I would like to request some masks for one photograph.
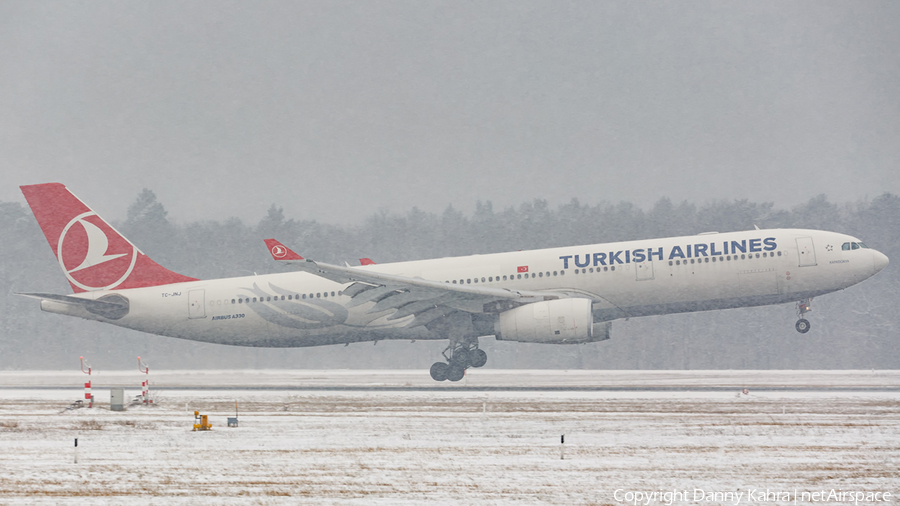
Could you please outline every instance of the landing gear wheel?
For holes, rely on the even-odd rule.
[[[469,358],[471,367],[477,368],[485,365],[487,360],[487,356],[486,352],[480,349],[474,349],[470,354]]]
[[[446,379],[447,379],[453,382],[460,381],[464,376],[465,372],[465,368],[462,364],[453,363],[449,365],[447,370]]]
[[[468,367],[470,359],[469,353],[466,349],[462,348],[457,348],[453,353],[450,363],[460,365],[464,369]]]
[[[810,329],[811,326],[809,321],[801,318],[796,322],[795,327],[798,332],[803,333],[807,333]]]
[[[449,364],[442,362],[436,362],[431,366],[430,370],[430,374],[432,378],[436,381],[443,381],[448,379],[448,374]]]

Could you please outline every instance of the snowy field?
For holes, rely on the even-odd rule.
[[[191,389],[170,372],[170,390],[158,385],[154,407],[133,407],[124,412],[108,411],[109,390],[98,387],[99,374],[94,379],[95,409],[64,410],[82,391],[48,386],[42,373],[11,380],[0,374],[0,504],[506,504],[890,504],[900,502],[900,391],[897,387],[896,372],[866,383],[859,372],[843,372],[844,382],[872,385],[873,389],[842,390],[835,372],[758,373],[756,386],[792,384],[806,388],[820,384],[835,390],[700,391],[696,390],[573,391],[381,390],[366,391],[276,390],[272,385],[294,384],[297,377],[320,377],[319,373],[295,371],[268,372],[245,390],[223,390],[208,382]],[[487,380],[495,372],[479,371],[469,378],[470,383],[577,384],[568,373],[518,371]],[[730,382],[722,372],[667,372],[645,386],[680,384],[714,386],[710,376]],[[344,377],[342,385],[372,384],[371,372],[321,374]],[[648,372],[617,372],[581,377],[582,384],[609,374],[607,380],[646,377]],[[192,432],[194,409],[210,416],[212,431]],[[404,385],[426,372],[416,371],[407,378],[378,379],[375,384]],[[225,427],[238,401],[240,427]],[[222,371],[205,377],[211,379],[253,374]],[[131,387],[128,398],[140,392]]]

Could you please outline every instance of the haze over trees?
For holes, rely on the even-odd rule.
[[[841,292],[813,299],[812,331],[804,336],[795,332],[796,308],[790,304],[614,321],[610,341],[581,345],[529,345],[482,338],[482,347],[489,353],[488,367],[513,368],[670,369],[755,369],[900,368],[898,269],[900,258],[900,196],[886,193],[869,201],[833,203],[823,194],[791,209],[777,209],[771,204],[744,200],[711,202],[703,205],[660,199],[646,211],[628,202],[587,205],[575,200],[555,208],[540,198],[509,209],[495,210],[490,202],[479,202],[470,214],[449,206],[440,215],[413,208],[403,214],[376,213],[357,226],[342,226],[286,217],[281,207],[273,204],[257,224],[248,224],[237,218],[182,224],[172,221],[152,190],[143,190],[129,208],[124,222],[105,217],[152,259],[177,272],[202,279],[279,272],[261,240],[274,236],[306,257],[334,263],[356,263],[362,256],[385,262],[694,234],[710,231],[726,232],[759,228],[814,228],[849,233],[889,256],[894,263],[873,278]],[[157,369],[224,368],[426,368],[438,358],[447,341],[423,342],[392,341],[312,348],[264,349],[212,345],[140,333],[108,325],[40,312],[38,301],[17,296],[13,292],[72,292],[29,209],[20,203],[0,202],[0,279],[7,288],[0,324],[0,369],[54,369],[78,367],[78,356],[88,357],[96,369],[131,369],[140,354]]]

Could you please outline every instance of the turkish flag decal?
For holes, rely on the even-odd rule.
[[[517,268],[517,272],[520,273],[527,273],[529,269],[528,266],[520,266]]]

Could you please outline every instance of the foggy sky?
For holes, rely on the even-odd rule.
[[[893,2],[407,2],[0,2],[0,200],[24,202],[17,185],[59,181],[109,219],[121,219],[142,188],[153,189],[175,222],[236,217],[256,223],[272,203],[283,206],[287,217],[356,224],[375,211],[440,210],[451,204],[469,213],[477,200],[491,200],[497,209],[539,197],[557,205],[577,196],[583,203],[630,201],[647,207],[662,196],[701,204],[716,199],[746,198],[787,208],[822,192],[838,202],[900,192],[900,4]]]

